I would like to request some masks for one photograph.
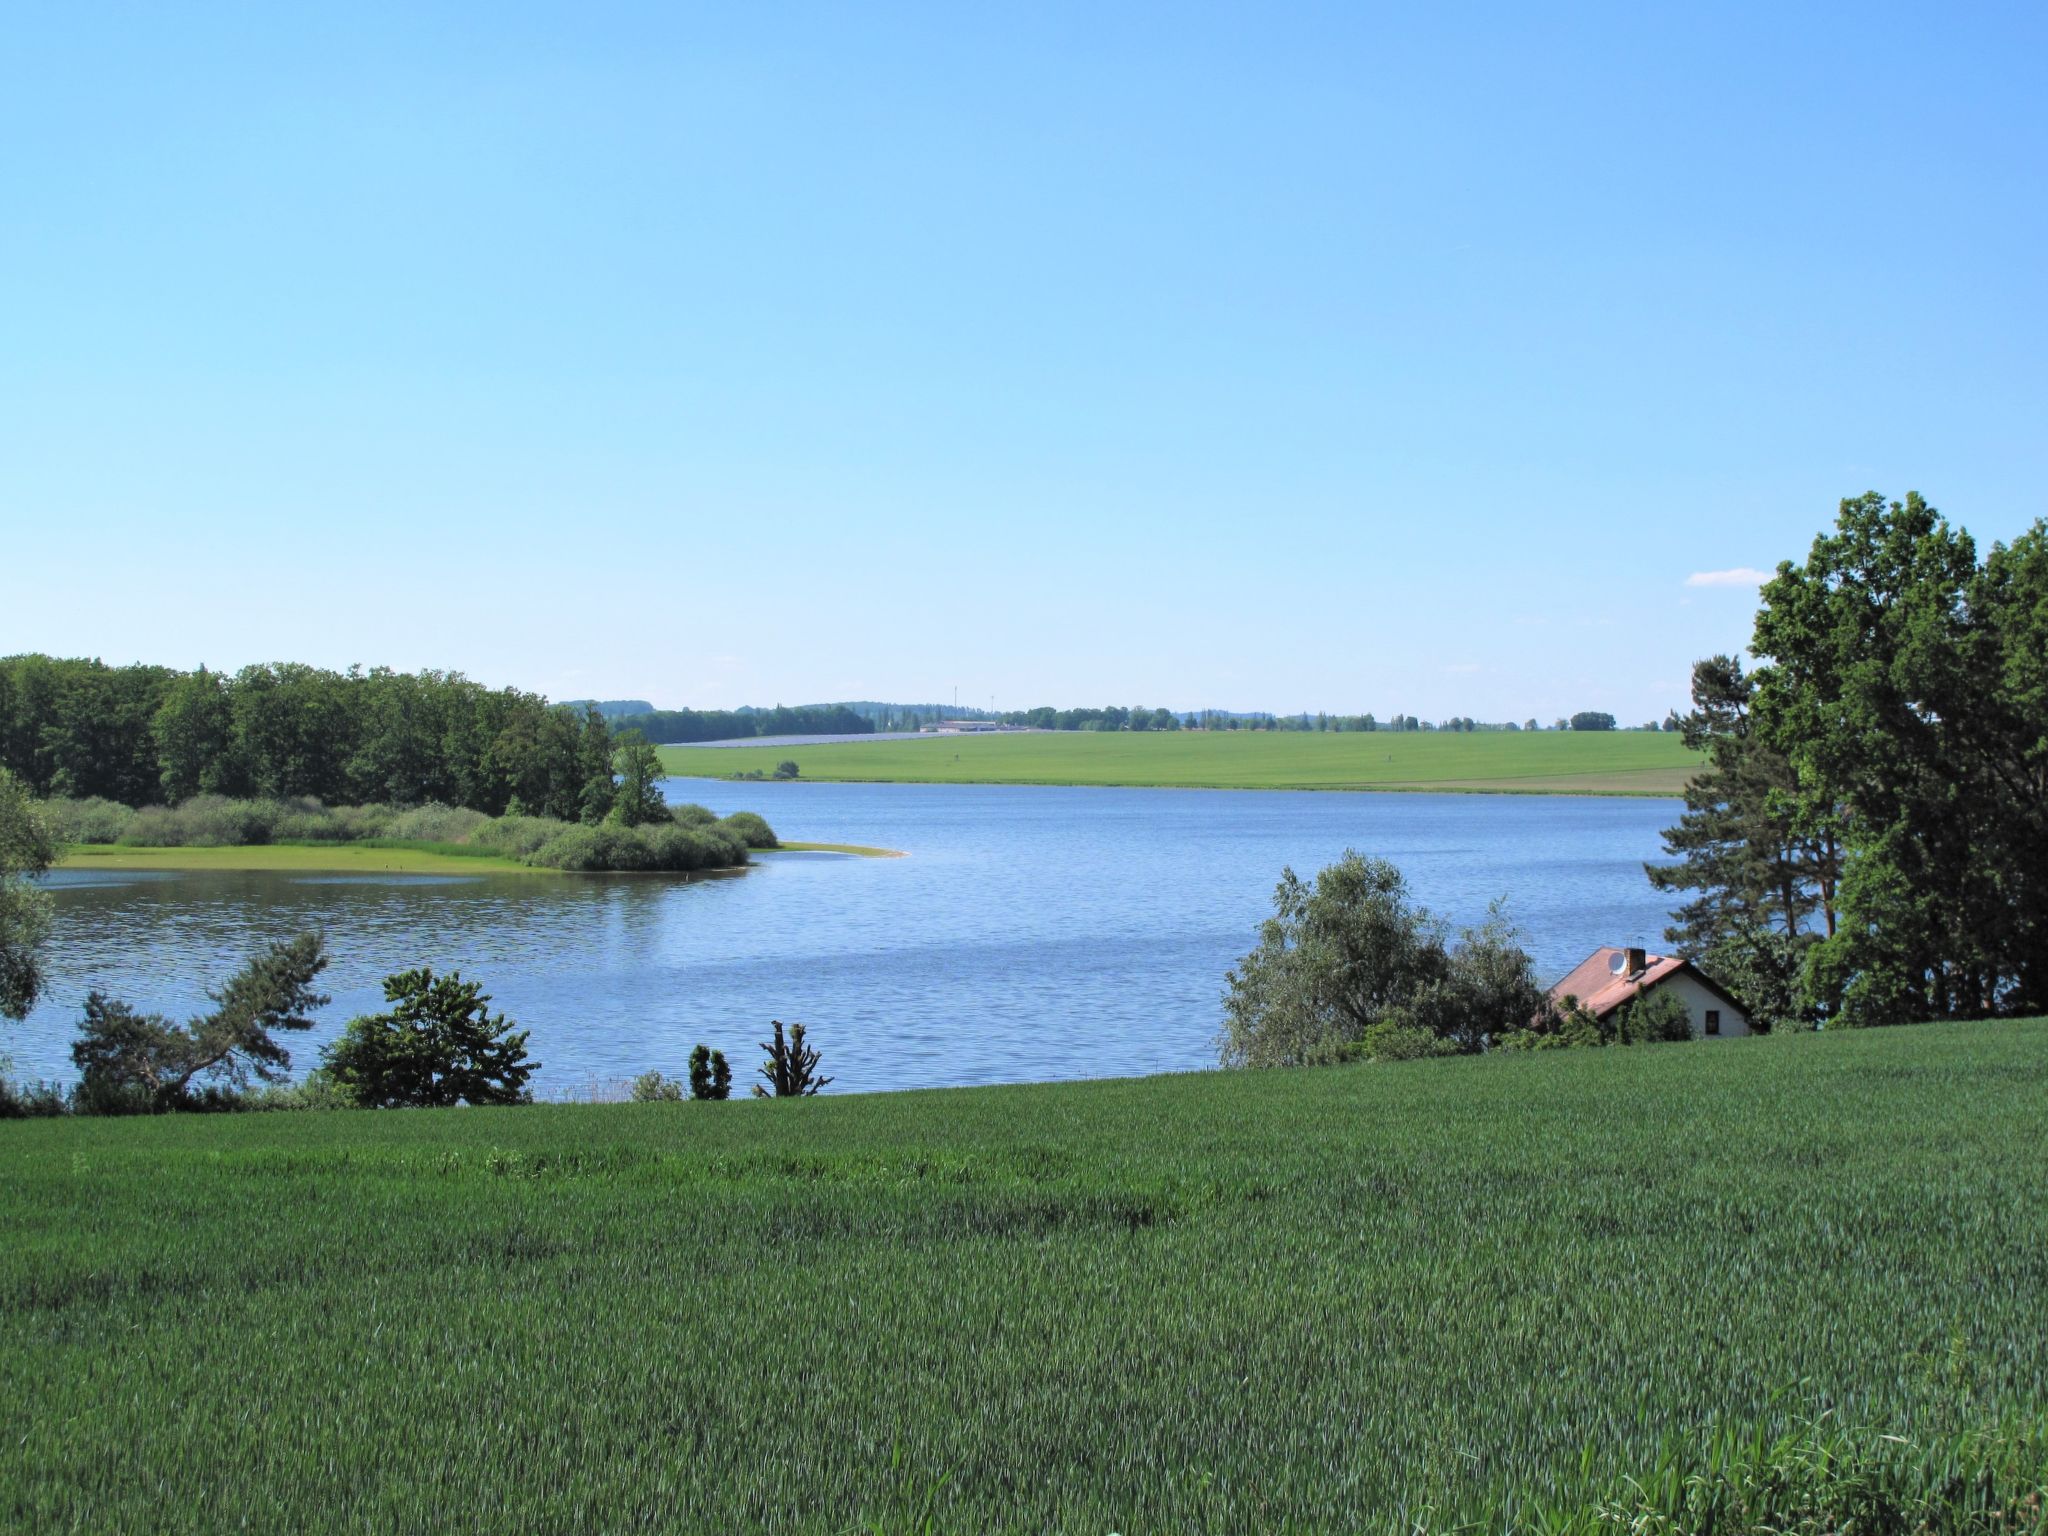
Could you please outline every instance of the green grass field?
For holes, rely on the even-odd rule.
[[[2048,1405],[2048,1021],[1538,1056],[758,1103],[546,1107],[0,1123],[0,1527],[114,1531],[1054,1531],[1089,1533],[1509,1529],[1706,1445],[1706,1425],[1769,1426],[1825,1406],[1837,1423],[1927,1441]]]
[[[1059,733],[943,737],[882,741],[855,739],[803,747],[660,748],[663,765],[672,774],[717,777],[755,770],[767,773],[786,757],[798,761],[803,777],[818,780],[1146,786],[1212,788],[1444,791],[1676,796],[1699,765],[1674,732],[1286,733],[1281,732]]]

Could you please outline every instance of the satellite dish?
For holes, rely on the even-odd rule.
[[[1616,951],[1611,960],[1611,970],[1613,974],[1618,976],[1626,974],[1628,969],[1628,952],[1624,949]]]

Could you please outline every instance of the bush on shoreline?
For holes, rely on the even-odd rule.
[[[757,813],[742,811],[721,819],[699,804],[670,807],[668,821],[628,826],[612,820],[595,825],[517,814],[493,818],[472,810],[435,804],[402,809],[378,804],[329,807],[314,799],[237,799],[201,794],[174,806],[128,807],[103,798],[47,800],[44,807],[58,841],[135,847],[213,847],[297,843],[429,843],[482,850],[536,866],[573,872],[632,871],[685,872],[745,865],[749,850],[779,846],[771,826]]]

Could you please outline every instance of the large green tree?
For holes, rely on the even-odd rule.
[[[607,819],[628,826],[665,822],[670,819],[669,806],[659,786],[664,773],[655,750],[638,729],[627,729],[619,732],[615,740],[613,763],[617,781]]]
[[[24,1018],[42,991],[44,976],[42,961],[50,920],[48,895],[31,882],[54,862],[56,851],[48,826],[26,790],[11,772],[0,766],[0,1015],[17,1020]]]
[[[290,1052],[274,1037],[277,1031],[302,1032],[312,1026],[310,1014],[329,1001],[313,984],[328,962],[323,940],[307,932],[253,956],[223,987],[209,994],[216,1007],[182,1026],[91,992],[71,1055],[80,1072],[82,1101],[95,1108],[165,1109],[178,1107],[196,1081],[217,1081],[236,1089],[253,1077],[269,1082],[282,1081],[290,1069]]]
[[[2041,523],[1980,561],[1974,541],[1915,494],[1897,503],[1874,493],[1842,502],[1835,531],[1817,538],[1804,564],[1785,563],[1764,589],[1752,649],[1764,660],[1755,673],[1754,727],[1761,742],[1791,763],[1794,786],[1780,798],[1798,835],[1836,837],[1845,853],[1834,930],[1811,947],[1804,974],[1813,1002],[1842,1024],[1870,1024],[2048,1010],[2048,532]]]
[[[515,1029],[502,1014],[492,1014],[479,983],[463,981],[459,973],[438,976],[427,966],[387,977],[383,987],[390,1011],[349,1021],[343,1035],[324,1052],[323,1071],[356,1102],[366,1107],[413,1107],[520,1103],[529,1099],[526,1082],[540,1064],[526,1060],[527,1032]]]
[[[1812,1020],[1803,980],[1806,950],[1835,929],[1840,853],[1831,814],[1806,825],[1799,815],[1798,778],[1787,754],[1762,740],[1751,717],[1756,684],[1737,658],[1721,655],[1702,660],[1693,669],[1691,713],[1676,721],[1687,745],[1705,761],[1686,789],[1684,814],[1663,836],[1673,863],[1645,866],[1654,887],[1696,893],[1675,910],[1666,937],[1745,1002],[1753,1021],[1766,1028]]]

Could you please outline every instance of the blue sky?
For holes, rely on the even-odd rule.
[[[2042,516],[2048,475],[2046,11],[2039,7],[938,6],[20,6],[0,56],[0,648],[220,666],[273,658],[459,668],[490,682],[708,706],[867,697],[1538,716],[1597,706],[1638,721],[1681,701],[1690,660],[1747,639],[1754,585],[1687,581],[1797,557],[1847,493],[1917,489],[1988,541]]]

